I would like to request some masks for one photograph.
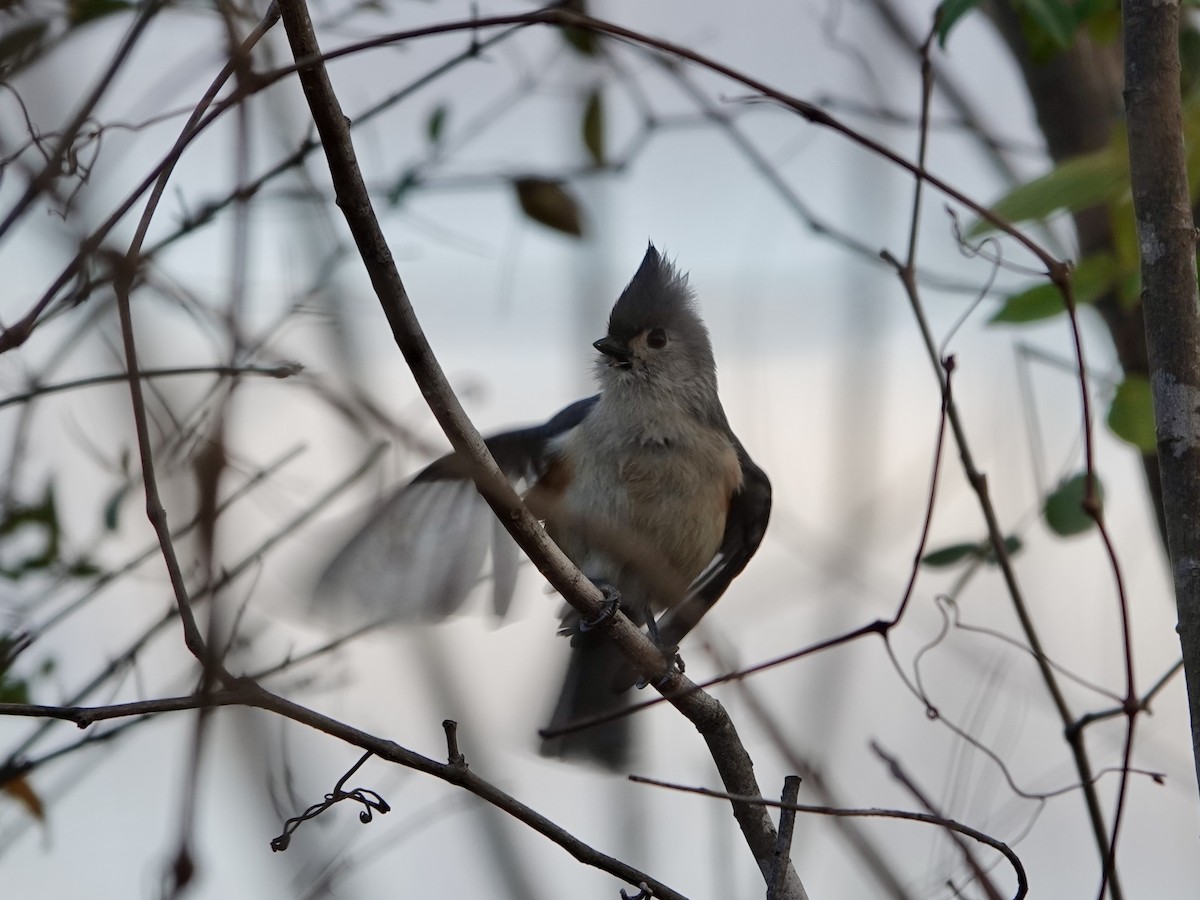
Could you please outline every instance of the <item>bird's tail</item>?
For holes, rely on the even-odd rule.
[[[628,704],[628,687],[632,682],[629,665],[615,644],[600,632],[574,634],[565,680],[547,730],[552,730],[621,709]],[[632,725],[630,717],[625,716],[603,724],[544,739],[541,746],[542,755],[591,761],[612,770],[627,770],[632,756]]]

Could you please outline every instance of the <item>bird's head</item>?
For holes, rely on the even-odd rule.
[[[686,274],[679,273],[651,244],[638,270],[615,304],[610,315],[607,334],[592,345],[601,353],[597,366],[598,377],[605,389],[630,387],[671,393],[688,392],[716,398],[715,364],[709,335],[698,314]]]

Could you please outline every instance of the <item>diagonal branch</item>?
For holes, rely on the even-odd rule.
[[[325,151],[339,206],[344,214],[395,339],[431,409],[456,451],[469,461],[476,486],[506,528],[552,586],[586,618],[595,618],[604,607],[604,598],[551,540],[500,472],[477,431],[466,416],[426,341],[375,215],[357,162],[348,127],[323,62],[304,0],[284,0],[279,9],[299,71],[299,77]],[[723,707],[669,667],[659,649],[621,613],[607,626],[612,639],[636,668],[650,675],[663,695],[682,695],[671,700],[703,734],[723,779],[731,792],[760,796],[751,761]],[[760,805],[734,802],[733,811],[765,880],[770,876],[777,836],[774,824]],[[785,889],[779,897],[800,898],[807,897],[793,866],[788,869]]]

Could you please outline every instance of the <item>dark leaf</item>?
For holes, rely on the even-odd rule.
[[[1036,28],[1043,34],[1059,49],[1066,49],[1072,45],[1077,21],[1074,9],[1066,0],[1020,0],[1017,4],[1027,15]]]
[[[1090,529],[1095,523],[1083,508],[1087,479],[1086,473],[1080,473],[1063,482],[1046,500],[1043,512],[1047,525],[1052,531],[1061,536],[1069,536],[1082,533]],[[1095,485],[1097,501],[1102,502],[1103,498],[1102,486],[1097,478]]]
[[[442,136],[448,112],[448,107],[444,104],[439,104],[431,113],[427,121],[426,127],[428,139],[432,144],[436,145],[440,143]]]
[[[1011,535],[1004,538],[1003,544],[1005,553],[1010,559],[1023,549],[1023,542],[1016,535]],[[986,562],[995,565],[997,562],[997,557],[992,547],[990,542],[986,542],[984,546]]]
[[[32,638],[24,632],[14,632],[16,633],[0,634],[0,684],[4,683],[4,677],[15,661],[32,643]]]
[[[959,543],[951,545],[926,553],[921,559],[921,564],[935,568],[951,566],[970,558],[978,558],[982,555],[980,545],[972,543]]]
[[[925,554],[921,559],[922,564],[934,568],[951,566],[965,560],[982,560],[994,564],[997,559],[989,540],[978,543],[960,543],[946,546]],[[1004,539],[1005,552],[1010,558],[1024,547],[1018,536],[1009,536]]]
[[[23,527],[43,532],[44,543],[41,549],[0,570],[0,576],[15,580],[30,572],[45,569],[58,561],[60,544],[60,533],[55,504],[53,484],[49,483],[46,489],[43,498],[38,504],[27,506],[15,506],[10,509],[7,517],[0,523],[0,538],[9,535]]]
[[[399,205],[407,193],[419,183],[419,177],[414,169],[410,169],[404,172],[396,184],[392,187],[387,196],[387,201],[389,205],[394,207]]]
[[[133,4],[125,0],[69,0],[67,10],[69,23],[73,26],[78,26],[111,14],[132,8]]]
[[[582,121],[582,138],[589,155],[595,165],[599,168],[605,164],[605,152],[604,129],[605,120],[602,95],[599,88],[594,88],[589,95],[584,110]]]
[[[0,536],[11,534],[22,526],[30,524],[43,526],[57,534],[58,525],[54,502],[53,484],[48,485],[41,501],[34,505],[15,505],[11,507],[6,518],[0,522]]]
[[[13,799],[20,804],[36,819],[40,822],[45,823],[45,810],[43,802],[33,788],[27,777],[19,776],[5,782],[0,788]]]
[[[579,205],[559,181],[531,177],[515,179],[514,185],[522,210],[531,219],[552,229],[579,238],[582,234]]]
[[[10,67],[20,66],[38,53],[38,45],[48,30],[49,21],[35,21],[20,26],[0,36],[0,74]]]
[[[105,505],[103,511],[103,524],[106,531],[115,532],[118,528],[120,511],[124,500],[131,488],[130,483],[125,483],[116,490]]]
[[[0,703],[30,703],[29,696],[28,684],[24,679],[10,678],[0,678]]]
[[[940,18],[938,20],[938,43],[944,49],[949,32],[962,16],[979,5],[982,0],[943,0],[939,7]]]
[[[81,558],[71,563],[67,568],[65,573],[68,577],[77,578],[91,578],[96,576],[102,574],[103,570],[91,561],[85,558]]]
[[[581,54],[588,57],[594,57],[599,54],[601,45],[600,36],[597,32],[585,28],[563,27],[561,32],[568,45]],[[586,0],[569,0],[562,5],[565,10],[582,15],[589,15],[588,6]]]
[[[1077,15],[1081,23],[1086,29],[1088,35],[1093,42],[1101,46],[1109,46],[1117,42],[1121,34],[1121,13],[1115,2],[1110,4],[1110,8],[1091,12],[1077,8]]]

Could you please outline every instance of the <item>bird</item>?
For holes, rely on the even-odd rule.
[[[572,403],[542,424],[500,433],[485,441],[500,468],[569,559],[618,607],[673,659],[677,647],[745,567],[763,540],[771,510],[771,483],[732,431],[719,398],[714,351],[688,279],[650,243],[639,267],[611,310],[605,335],[593,343],[598,394]],[[492,612],[503,620],[515,591],[521,553],[475,488],[466,460],[454,452],[431,463],[385,501],[334,557],[318,580],[315,596],[320,603],[352,603],[396,622],[440,621],[457,612],[480,579],[490,551]],[[637,676],[605,634],[601,621],[587,621],[565,606],[559,631],[572,643],[566,675],[546,733],[619,708]],[[542,754],[586,760],[616,771],[630,764],[631,742],[627,717],[546,738]]]

